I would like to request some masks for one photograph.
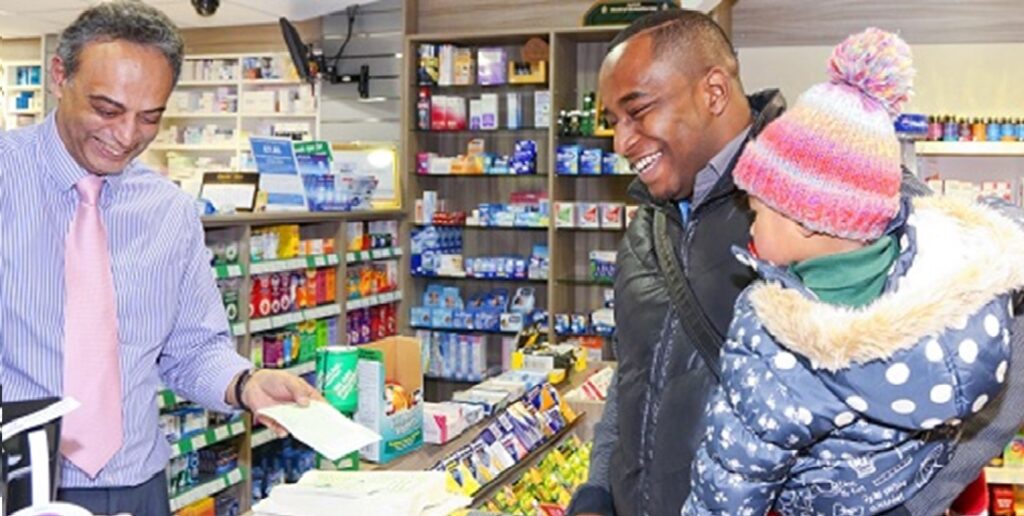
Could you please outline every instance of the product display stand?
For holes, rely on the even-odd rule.
[[[451,34],[419,34],[406,38],[406,103],[403,121],[405,172],[408,184],[406,202],[411,207],[428,192],[435,192],[448,211],[472,212],[482,203],[507,203],[514,192],[531,191],[545,193],[551,211],[548,225],[540,227],[461,227],[464,259],[482,256],[528,255],[534,246],[546,245],[550,262],[547,279],[486,280],[471,278],[418,276],[406,269],[408,306],[418,306],[428,284],[435,283],[460,287],[466,296],[500,287],[513,292],[519,287],[534,286],[537,308],[548,311],[549,342],[561,342],[569,338],[554,326],[555,314],[588,314],[604,305],[611,282],[595,280],[590,270],[591,251],[607,251],[613,256],[625,229],[624,221],[618,226],[589,226],[557,227],[555,212],[560,204],[579,204],[597,214],[601,203],[623,207],[633,202],[626,193],[634,174],[559,175],[557,150],[564,145],[578,144],[582,148],[613,152],[610,135],[562,136],[558,120],[561,111],[578,109],[585,95],[597,90],[597,75],[606,46],[622,27],[595,27],[545,31]],[[548,80],[541,84],[523,84],[423,86],[418,79],[418,51],[423,44],[450,45],[472,50],[474,57],[480,49],[503,49],[509,60],[518,60],[522,46],[532,39],[542,40],[550,47],[545,62]],[[417,168],[423,152],[444,156],[467,154],[467,144],[473,139],[482,139],[486,152],[511,155],[518,141],[531,140],[536,144],[536,174],[425,174]],[[433,97],[462,97],[467,104],[487,94],[498,94],[497,130],[435,130],[418,123],[422,116],[417,102],[425,90]],[[403,225],[402,238],[405,242],[416,231],[430,225],[432,220],[418,220],[413,212]],[[509,95],[518,96],[521,112],[518,124],[509,124]],[[551,98],[547,116],[538,111],[536,92],[548,92]],[[403,315],[403,329],[415,331],[407,310]],[[445,393],[459,387],[440,387],[437,392]],[[477,330],[459,331],[463,333],[488,334]]]

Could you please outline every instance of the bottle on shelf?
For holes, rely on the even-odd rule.
[[[972,124],[970,120],[966,118],[960,118],[958,121],[959,133],[959,137],[958,141],[972,141]]]
[[[417,129],[425,131],[431,130],[431,104],[430,91],[428,87],[425,86],[420,88],[417,101]]]
[[[971,126],[972,132],[972,141],[987,141],[987,131],[985,119],[981,118],[976,118],[972,120]]]

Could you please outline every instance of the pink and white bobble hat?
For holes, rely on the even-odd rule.
[[[875,28],[848,37],[834,49],[828,62],[830,81],[814,85],[800,96],[794,106],[770,124],[746,147],[733,173],[736,185],[769,206],[811,230],[853,240],[870,241],[879,238],[899,209],[901,174],[900,146],[894,131],[893,120],[911,94],[914,72],[909,46],[897,35]]]

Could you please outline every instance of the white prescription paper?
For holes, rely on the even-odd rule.
[[[331,461],[337,460],[352,452],[381,440],[381,436],[375,432],[353,422],[327,403],[320,401],[311,401],[308,406],[302,407],[294,403],[279,405],[259,410],[257,413],[273,420],[286,429],[292,436],[310,447]]]
[[[257,516],[319,516],[323,514],[358,514],[362,516],[429,515],[445,514],[470,505],[472,498],[451,494],[446,490],[444,473],[419,471],[411,472],[390,472],[384,471],[362,472],[310,471],[305,474],[297,484],[275,486],[268,498],[261,501],[252,509]]]

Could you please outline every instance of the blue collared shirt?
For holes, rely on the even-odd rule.
[[[159,427],[156,394],[162,382],[181,395],[214,410],[230,411],[223,398],[233,377],[252,364],[237,354],[221,299],[210,269],[210,253],[205,245],[203,229],[192,200],[169,181],[134,161],[120,174],[107,176],[100,198],[100,208],[108,237],[116,296],[121,378],[107,380],[122,382],[124,444],[94,480],[63,459],[61,487],[132,486],[146,481],[166,466],[171,450]],[[73,185],[88,173],[71,157],[59,136],[52,112],[41,125],[0,133],[0,344],[4,401],[12,401],[62,395],[64,332],[64,260],[65,238],[79,200]]]

